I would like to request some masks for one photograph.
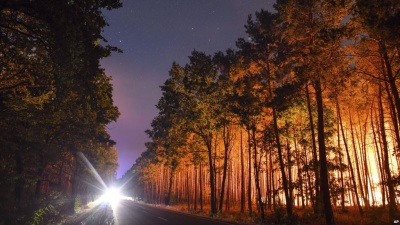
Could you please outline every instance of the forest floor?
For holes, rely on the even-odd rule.
[[[357,208],[353,207],[346,207],[345,211],[339,208],[334,208],[334,215],[336,224],[341,225],[377,225],[396,224],[397,221],[389,221],[388,210],[381,207],[372,207],[368,209],[364,209],[363,215],[360,215]],[[156,207],[164,208],[168,210],[172,210],[199,216],[210,217],[224,221],[233,221],[239,224],[258,225],[262,224],[259,216],[255,211],[251,215],[248,213],[240,213],[240,209],[232,209],[212,216],[209,207],[204,206],[202,212],[200,209],[194,210],[188,210],[187,205],[181,204],[179,205],[167,206],[160,204],[150,204],[142,202],[142,203]],[[294,208],[292,220],[291,219],[293,225],[325,225],[324,217],[315,215],[312,208]],[[265,212],[265,224],[272,225],[285,224],[289,224],[290,221],[286,214],[285,207],[279,207],[274,210],[267,209]],[[79,213],[70,216],[62,221],[60,224],[68,225],[75,224],[79,221],[83,221],[96,211],[96,207],[90,205],[87,207],[83,207]],[[252,208],[257,211],[256,207]]]
[[[341,225],[379,225],[396,224],[397,221],[389,221],[388,210],[381,207],[372,207],[368,209],[364,209],[363,215],[360,214],[357,208],[353,207],[346,207],[345,212],[340,208],[334,208],[334,215],[336,224]],[[294,208],[294,211],[292,219],[293,225],[324,225],[325,221],[324,217],[315,215],[312,208]],[[253,212],[251,216],[249,213],[240,213],[240,210],[231,209],[229,212],[223,212],[211,217],[221,220],[233,221],[244,224],[262,224],[259,215]],[[265,224],[289,224],[289,220],[286,214],[285,208],[281,207],[274,210],[267,209],[265,215]],[[198,210],[187,210],[187,205],[177,205],[169,206],[154,204],[148,204],[158,207],[162,207],[170,210],[174,210],[200,216],[210,217],[210,209],[205,206],[202,211]]]

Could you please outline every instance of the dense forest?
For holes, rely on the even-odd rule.
[[[169,72],[169,77],[161,87],[162,95],[157,105],[159,113],[153,120],[147,133],[151,140],[146,145],[146,150],[122,179],[127,182],[126,188],[134,195],[151,203],[181,206],[190,211],[208,211],[212,215],[234,211],[249,215],[262,222],[271,222],[271,215],[282,215],[278,222],[286,224],[297,221],[299,208],[315,223],[335,224],[338,215],[348,213],[363,216],[370,215],[372,210],[383,209],[384,218],[393,222],[398,214],[397,203],[399,194],[400,136],[399,132],[400,118],[400,0],[340,0],[320,1],[278,0],[273,12],[261,10],[249,17],[245,26],[249,38],[237,40],[235,50],[230,49],[210,55],[196,50],[191,53],[188,64],[180,65],[174,62]],[[374,224],[383,218],[377,217]]]
[[[62,0],[58,1],[48,0],[1,0],[0,5],[0,176],[0,224],[53,224],[68,211],[76,211],[98,191],[93,183],[100,187],[85,162],[89,160],[107,183],[114,176],[117,166],[117,152],[105,126],[118,118],[119,112],[112,99],[112,87],[109,78],[99,64],[99,60],[110,55],[114,51],[120,51],[115,47],[103,45],[106,41],[101,34],[102,30],[107,24],[102,15],[102,10],[112,10],[122,6],[119,0],[84,0],[80,1]]]

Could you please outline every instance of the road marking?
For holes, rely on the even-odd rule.
[[[156,217],[160,219],[168,222],[168,220],[164,218],[160,217]]]

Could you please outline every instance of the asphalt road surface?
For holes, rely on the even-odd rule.
[[[114,224],[119,225],[234,225],[239,223],[221,221],[215,220],[208,218],[201,217],[166,209],[154,207],[143,204],[137,202],[129,201],[122,201],[115,205],[114,206]]]

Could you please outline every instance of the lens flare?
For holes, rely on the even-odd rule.
[[[79,158],[89,170],[93,176],[99,183],[102,187],[99,187],[93,184],[87,183],[90,185],[98,189],[98,190],[103,192],[103,194],[93,202],[94,207],[95,206],[104,205],[109,205],[113,208],[116,208],[116,206],[120,200],[128,200],[133,201],[132,197],[125,196],[123,195],[121,190],[122,190],[126,183],[123,184],[118,187],[111,187],[107,185],[96,170],[82,152],[78,152],[77,155]]]
[[[102,199],[102,201],[106,202],[112,205],[113,205],[119,201],[122,197],[119,189],[115,188],[112,187],[112,188],[107,189],[103,195],[101,199]]]

